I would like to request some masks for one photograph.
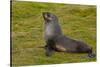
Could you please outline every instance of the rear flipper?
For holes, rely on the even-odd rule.
[[[96,56],[96,54],[94,53],[88,53],[88,57],[91,58],[97,57]]]
[[[86,53],[88,53],[88,57],[92,58],[96,56],[96,55],[93,51],[92,47],[91,47],[86,44],[82,42],[78,41],[77,43],[78,43],[77,51],[81,53],[81,52]]]
[[[92,50],[92,48],[88,50],[88,56],[89,58],[93,58],[97,56],[96,55]]]

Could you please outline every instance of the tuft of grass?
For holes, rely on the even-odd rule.
[[[70,4],[64,4],[48,3],[30,2],[13,1],[12,4],[12,23],[11,21],[12,27],[12,47],[12,65],[14,66],[27,65],[52,64],[70,63],[87,62],[91,62],[96,61],[96,58],[89,58],[85,55],[87,54],[80,54],[76,53],[74,54],[70,53],[56,52],[50,57],[46,57],[45,54],[45,50],[41,48],[37,48],[37,47],[42,46],[46,45],[45,44],[43,37],[43,22],[42,12],[46,11],[51,12],[57,15],[59,19],[62,30],[65,35],[70,37],[74,39],[81,40],[93,47],[93,50],[96,51],[96,6],[77,5]]]

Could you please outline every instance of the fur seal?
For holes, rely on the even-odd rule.
[[[80,41],[75,40],[65,36],[65,34],[64,36],[61,30],[57,16],[52,13],[48,12],[43,12],[42,14],[45,22],[44,23],[44,33],[46,45],[45,44],[46,54],[47,56],[51,56],[54,51],[66,52],[77,53],[87,53],[89,57],[94,57],[95,55],[92,50],[92,47],[91,47],[85,43]]]

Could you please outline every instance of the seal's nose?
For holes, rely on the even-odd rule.
[[[44,16],[44,19],[47,14],[47,12],[42,12],[43,18]]]
[[[48,13],[46,12],[41,13],[44,15],[45,15]]]
[[[50,17],[50,13],[48,12],[43,12],[43,14],[42,12],[43,16],[45,16]]]
[[[51,13],[47,12],[44,12],[41,14],[45,15],[49,15]]]

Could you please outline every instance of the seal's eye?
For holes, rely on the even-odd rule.
[[[48,12],[47,16],[50,17],[51,16]]]

